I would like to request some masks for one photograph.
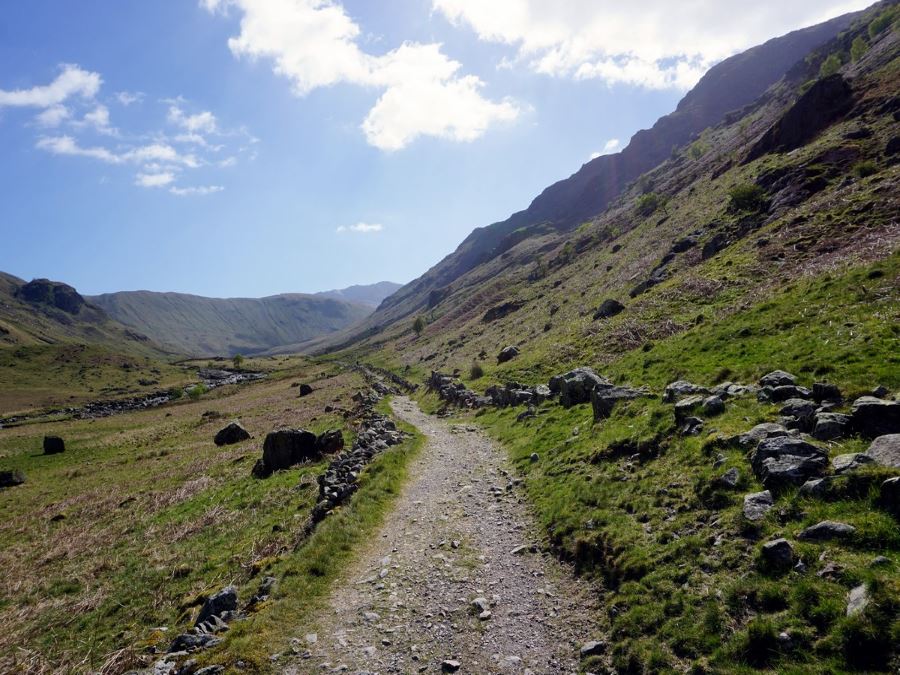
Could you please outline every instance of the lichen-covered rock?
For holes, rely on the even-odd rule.
[[[711,393],[708,388],[683,380],[677,380],[667,385],[664,390],[663,399],[664,402],[674,402],[678,399],[685,396]]]
[[[815,416],[814,423],[811,435],[818,440],[826,441],[839,439],[848,435],[851,429],[850,422],[850,416],[845,414],[828,412],[818,412]]]
[[[832,465],[836,474],[842,474],[854,471],[874,461],[871,457],[863,453],[849,453],[836,456],[832,460]]]
[[[761,520],[774,505],[773,497],[769,489],[761,492],[747,494],[744,498],[742,513],[746,519],[753,522]]]
[[[871,443],[865,454],[878,464],[884,466],[896,468],[900,468],[900,434],[887,434],[878,437]]]
[[[227,612],[231,612],[237,610],[238,600],[238,596],[237,589],[233,586],[227,586],[215,594],[209,597],[203,604],[195,622],[197,626],[212,619],[212,617],[221,617]]]

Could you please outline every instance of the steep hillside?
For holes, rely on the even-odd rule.
[[[462,249],[384,303],[339,357],[364,359],[424,383],[435,369],[447,375],[422,403],[453,410],[484,426],[507,446],[546,531],[548,547],[605,587],[602,612],[610,650],[587,664],[590,671],[632,673],[679,672],[896,672],[900,639],[899,514],[887,495],[900,463],[874,462],[867,452],[874,436],[896,432],[900,373],[900,94],[900,34],[897,2],[883,2],[831,29],[833,35],[799,54],[759,96],[678,144],[590,217],[583,217],[576,192],[562,197],[579,219],[533,228],[463,265]],[[776,480],[777,463],[763,463],[754,438],[740,438],[759,422],[781,425],[767,429],[792,436],[817,459],[782,483]],[[576,367],[590,367],[617,387],[611,400],[563,402],[535,388]],[[852,403],[870,392],[882,397],[868,401],[894,417],[890,425],[868,428]],[[770,394],[763,376],[778,369],[788,371],[790,401]],[[714,85],[726,91],[741,89],[746,72],[737,70]],[[836,521],[844,534],[820,538],[816,524]],[[745,507],[744,497],[769,501],[759,514]],[[767,543],[791,553],[775,565]],[[841,427],[817,433],[820,417]],[[666,386],[681,379],[683,390],[663,396]],[[825,481],[797,489],[812,474]],[[452,267],[452,284],[437,284]],[[693,389],[701,398],[683,400]]]
[[[504,221],[474,230],[455,251],[420,278],[406,285],[390,297],[350,337],[357,337],[413,312],[429,309],[458,287],[459,278],[481,265],[489,264],[523,240],[538,241],[545,236],[569,231],[601,212],[636,178],[669,157],[673,149],[685,145],[705,129],[721,122],[727,113],[752,103],[787,72],[798,60],[848,26],[856,14],[847,14],[816,26],[793,32],[725,60],[711,69],[681,101],[674,112],[658,120],[651,129],[638,132],[621,152],[599,157],[587,163],[571,176],[548,187],[524,210],[514,214]]]
[[[356,285],[344,288],[314,294],[317,296],[330,297],[375,308],[384,300],[401,288],[402,284],[386,281],[365,285]]]
[[[254,354],[284,345],[298,343],[349,327],[367,316],[371,311],[371,304],[381,294],[377,289],[369,293],[363,288],[347,291],[348,299],[334,297],[335,292],[319,295],[285,294],[259,298],[218,299],[177,293],[161,293],[145,291],[121,292],[94,296],[88,299],[120,322],[133,327],[172,349],[197,356],[212,355]],[[369,298],[367,303],[351,301],[350,296]]]
[[[7,414],[42,406],[59,406],[101,397],[108,398],[150,390],[184,381],[184,373],[168,364],[174,355],[158,346],[145,335],[112,320],[97,306],[87,301],[73,288],[63,283],[39,279],[29,282],[0,272],[0,413]]]

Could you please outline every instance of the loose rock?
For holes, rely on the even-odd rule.
[[[214,443],[218,446],[228,445],[238,443],[251,438],[251,436],[242,425],[237,422],[231,422],[217,433],[214,438]]]
[[[25,481],[25,474],[19,470],[10,470],[8,471],[0,471],[0,488],[8,488],[17,486],[23,484]]]
[[[754,522],[763,519],[768,512],[774,505],[773,497],[769,489],[761,492],[747,494],[744,498],[743,509],[743,514],[746,519]]]
[[[893,401],[889,401],[869,396],[863,396],[854,401],[851,411],[851,422],[855,430],[862,435],[868,437],[875,437],[884,435],[900,433],[900,403]]]
[[[794,553],[793,548],[789,542],[784,538],[780,538],[763,544],[761,551],[762,558],[767,565],[773,569],[782,570],[788,569],[793,565],[794,559]]]
[[[823,521],[802,530],[797,536],[798,539],[810,541],[822,541],[847,538],[855,532],[856,528],[850,525],[844,523],[833,521]]]
[[[900,468],[900,434],[887,434],[878,437],[871,443],[865,454],[879,465],[896,468]]]
[[[45,455],[50,455],[62,453],[65,451],[65,445],[63,439],[57,436],[45,436],[43,440],[43,451]]]

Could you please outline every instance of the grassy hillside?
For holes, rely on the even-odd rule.
[[[259,353],[278,346],[297,343],[345,328],[364,318],[371,312],[371,306],[332,297],[289,294],[258,298],[217,299],[176,293],[137,291],[115,293],[91,297],[90,301],[105,310],[111,317],[142,332],[171,349],[197,356]]]
[[[730,439],[761,422],[778,422],[780,405],[730,398],[722,415],[705,415],[701,435],[683,435],[675,422],[673,406],[658,399],[665,384],[683,378],[708,387],[726,380],[752,384],[773,368],[791,371],[805,387],[823,381],[839,386],[847,402],[881,384],[894,395],[900,390],[900,200],[899,136],[900,44],[895,3],[882,3],[793,67],[765,96],[672,150],[670,158],[635,181],[601,214],[564,235],[547,229],[524,231],[503,253],[475,266],[417,309],[353,344],[339,358],[363,358],[422,382],[432,369],[456,374],[476,392],[507,381],[536,385],[576,366],[589,366],[618,383],[649,387],[656,397],[618,405],[611,418],[595,423],[589,404],[564,409],[554,401],[541,404],[531,419],[518,420],[522,407],[467,413],[506,445],[523,477],[552,549],[602,585],[610,653],[585,667],[627,673],[688,672],[894,672],[900,640],[900,543],[896,522],[876,499],[880,483],[898,470],[871,466],[833,480],[824,497],[801,496],[795,487],[776,494],[774,508],[760,522],[750,523],[741,514],[743,494],[762,490],[745,450]],[[779,536],[789,539],[806,568],[776,573],[761,561],[761,544]],[[856,527],[850,538],[819,543],[798,540],[802,528],[830,518]],[[868,448],[868,439],[852,437],[820,444],[831,457]],[[847,616],[848,593],[863,584],[870,600],[864,612]],[[597,309],[609,298],[625,306],[613,316],[598,316]],[[517,345],[521,354],[500,365],[496,356],[506,345]],[[719,479],[731,467],[739,471],[737,486],[728,489]],[[430,393],[422,401],[433,408],[443,405]]]

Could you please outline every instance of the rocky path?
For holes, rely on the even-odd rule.
[[[427,435],[427,444],[411,467],[411,476],[389,517],[334,591],[315,633],[303,636],[305,654],[284,667],[283,673],[343,672],[376,674],[454,671],[465,673],[577,673],[581,644],[596,638],[590,618],[595,601],[588,585],[573,578],[570,571],[550,556],[536,552],[534,525],[519,488],[508,472],[502,451],[473,427],[453,425],[422,413],[414,402],[399,396],[392,404],[395,414]]]

